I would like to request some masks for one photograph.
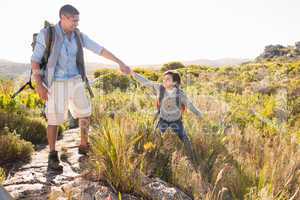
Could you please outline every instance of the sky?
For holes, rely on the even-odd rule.
[[[260,54],[266,45],[272,44],[293,45],[296,41],[300,41],[300,27],[299,23],[300,15],[300,0],[294,0],[84,0],[70,0],[66,1],[60,0],[0,0],[0,23],[1,29],[0,34],[0,59],[4,59],[17,62],[30,62],[32,34],[42,29],[44,19],[56,24],[59,20],[58,11],[65,4],[70,4],[76,7],[80,13],[79,29],[116,55],[128,65],[155,64],[173,61],[204,59],[235,58],[254,58]],[[86,62],[109,63],[105,59],[86,51]]]

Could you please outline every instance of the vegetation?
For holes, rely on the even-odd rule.
[[[120,192],[129,192],[142,194],[141,189],[142,176],[157,177],[179,188],[195,199],[217,199],[224,190],[234,199],[255,199],[259,200],[272,199],[300,199],[300,148],[300,61],[260,61],[260,62],[243,64],[237,67],[221,67],[217,68],[197,65],[185,66],[179,63],[167,63],[160,72],[136,68],[135,71],[154,81],[161,81],[162,72],[169,69],[177,69],[182,76],[183,88],[196,106],[206,113],[204,119],[200,121],[190,112],[185,113],[183,117],[185,127],[191,139],[197,161],[192,163],[184,150],[181,142],[176,135],[169,130],[162,135],[154,129],[153,115],[156,111],[155,103],[156,97],[149,89],[142,87],[131,78],[123,75],[115,70],[98,70],[94,75],[98,80],[93,101],[92,130],[91,138],[92,152],[90,156],[91,170],[101,179],[111,184]],[[42,105],[42,101],[32,94],[26,93],[15,100],[9,99],[7,89],[12,83],[3,84],[0,94],[0,107],[4,110],[0,112],[0,142],[1,162],[22,158],[29,158],[32,151],[32,145],[22,139],[37,143],[43,142],[44,135],[38,132],[45,129],[45,122],[37,116]]]
[[[163,72],[169,70],[174,70],[186,67],[180,62],[169,62],[171,63],[167,63],[162,66],[161,71]]]
[[[30,90],[26,90],[13,99],[12,100],[11,96],[15,90],[14,85],[16,83],[11,80],[1,80],[0,93],[0,158],[1,156],[0,166],[8,167],[17,160],[20,161],[26,161],[30,160],[34,145],[40,144],[44,144],[47,142],[46,129],[46,121],[42,116],[41,112],[44,107],[44,102],[40,99],[36,93]],[[59,126],[59,135],[63,132],[65,126]]]
[[[6,177],[4,169],[0,167],[0,185],[3,183]]]
[[[195,167],[184,152],[182,144],[176,135],[169,131],[161,136],[158,132],[154,132],[153,114],[155,110],[155,96],[147,88],[131,86],[124,92],[116,90],[112,90],[106,95],[97,96],[94,101],[93,122],[94,129],[92,139],[93,152],[90,158],[96,163],[93,168],[98,175],[109,182],[122,192],[140,192],[139,174],[160,178],[178,187],[195,199],[216,199],[221,192],[226,190],[233,199],[282,199],[299,198],[299,185],[300,172],[298,168],[300,164],[299,135],[300,116],[299,109],[299,85],[300,63],[296,62],[266,62],[262,63],[249,63],[236,67],[226,67],[214,68],[199,66],[189,66],[179,69],[183,79],[183,88],[201,110],[208,113],[200,123],[191,113],[184,114],[184,123],[192,141],[193,146],[196,151],[197,162]]]
[[[32,153],[33,151],[33,146],[31,143],[19,138],[15,133],[13,133],[9,132],[6,128],[4,130],[0,132],[0,155],[1,159],[0,162],[0,166],[4,166],[4,165],[12,162],[21,161],[29,161]]]

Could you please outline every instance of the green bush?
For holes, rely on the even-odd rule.
[[[111,92],[115,89],[119,89],[122,91],[124,91],[128,89],[130,85],[130,81],[131,79],[127,76],[123,75],[116,70],[109,70],[104,72],[102,71],[101,73],[99,72],[98,80],[96,81],[95,88],[103,89],[102,90],[107,93],[110,92]]]
[[[47,123],[43,118],[39,117],[29,117],[22,115],[14,113],[7,113],[3,111],[0,111],[0,130],[6,127],[12,132],[14,131],[23,139],[29,141],[34,144],[43,144],[47,143]],[[60,125],[58,128],[58,136],[60,137],[65,129],[65,125]]]
[[[186,66],[184,65],[180,62],[172,62],[164,64],[162,68],[161,69],[162,72],[169,70],[174,70],[178,69],[183,68]]]
[[[0,112],[0,129],[2,129],[6,127],[8,127],[11,132],[16,131],[16,132],[21,138],[31,142],[34,144],[46,143],[47,139],[46,132],[47,129],[45,120],[44,120],[40,118],[35,118],[27,117],[23,115],[20,115],[13,113]]]
[[[19,138],[15,133],[11,133],[7,129],[0,131],[0,155],[1,159],[0,162],[0,166],[2,166],[5,164],[18,161],[29,161],[33,152],[34,151],[33,146],[31,143]]]
[[[116,72],[118,70],[110,69],[98,69],[100,70],[96,70],[94,73],[94,78],[97,78],[101,76],[101,75],[105,75],[113,72]]]
[[[133,71],[137,73],[142,75],[148,79],[153,81],[157,81],[160,77],[161,75],[162,74],[157,71],[149,70],[150,69],[135,68]]]
[[[41,109],[44,105],[44,104],[43,100],[39,98],[38,94],[31,90],[24,90],[23,92],[19,93],[19,95],[12,99],[11,96],[15,91],[16,90],[14,87],[15,83],[11,81],[7,80],[8,81],[1,81],[0,94],[0,109],[3,109],[9,112],[17,112],[21,113],[32,114],[30,110],[37,109]]]

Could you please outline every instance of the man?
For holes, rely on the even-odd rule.
[[[33,76],[37,85],[36,90],[40,97],[46,101],[46,115],[48,124],[47,131],[48,142],[50,150],[48,160],[48,169],[62,170],[62,167],[59,163],[58,153],[55,149],[55,145],[57,137],[58,126],[66,120],[69,109],[74,118],[79,118],[79,123],[81,135],[81,139],[78,151],[81,154],[86,154],[89,149],[88,136],[89,124],[91,112],[91,103],[89,97],[85,94],[84,85],[90,89],[85,73],[82,48],[85,48],[118,64],[122,72],[126,74],[130,74],[130,68],[119,59],[106,49],[92,40],[84,33],[80,33],[77,28],[79,20],[79,11],[71,5],[64,5],[59,12],[60,21],[54,27],[54,35],[49,58],[43,76],[40,69],[40,64],[46,48],[46,39],[49,35],[49,31],[45,28],[41,30],[37,37],[36,45],[31,58],[31,63],[33,71]]]

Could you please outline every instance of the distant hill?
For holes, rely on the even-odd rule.
[[[206,65],[210,66],[217,67],[228,65],[232,66],[237,65],[239,65],[243,63],[251,61],[250,59],[246,59],[232,58],[225,58],[221,59],[217,59],[213,60],[205,59],[200,59],[192,61],[183,61],[182,63],[186,65],[193,65],[191,64],[198,65]]]
[[[2,59],[0,59],[0,77],[2,78],[9,79],[13,79],[17,77],[22,78],[26,78],[29,76],[30,72],[30,64],[28,63],[19,63],[6,60]],[[100,63],[87,63],[87,72],[88,74],[92,74],[96,69],[103,68],[115,68],[117,67],[112,65]]]
[[[28,63],[19,63],[6,60],[2,59],[0,59],[0,77],[10,78],[23,77],[28,77],[30,72],[30,64]],[[188,65],[194,64],[197,65],[207,65],[217,67],[227,65],[238,65],[242,63],[250,61],[249,59],[224,58],[224,59],[211,60],[207,59],[201,59],[190,61],[182,61],[183,64]],[[117,66],[115,65],[100,63],[87,63],[87,73],[91,75],[95,70],[103,68],[117,68]],[[148,68],[155,69],[159,69],[163,64],[150,64],[146,65],[137,65],[132,67],[135,67]]]
[[[12,62],[7,60],[1,59],[0,60],[0,75],[2,78],[6,78],[10,79],[21,76],[25,76],[25,75],[29,74],[30,70],[30,66],[29,64],[21,63]]]

